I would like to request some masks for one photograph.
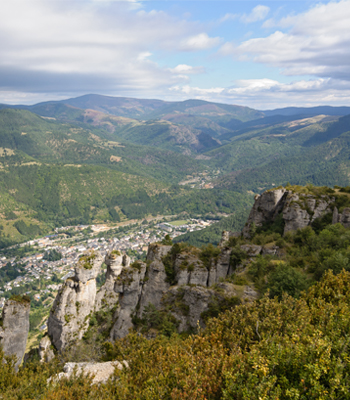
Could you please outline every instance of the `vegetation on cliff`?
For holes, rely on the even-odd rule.
[[[152,400],[156,398],[173,399],[289,399],[330,399],[347,398],[350,392],[348,376],[350,372],[349,362],[350,290],[350,273],[344,271],[337,275],[327,271],[322,280],[297,300],[285,294],[281,300],[264,297],[259,301],[251,304],[237,306],[212,319],[205,330],[184,339],[176,334],[149,339],[133,334],[115,342],[106,344],[105,360],[128,360],[130,367],[115,372],[115,377],[106,384],[92,386],[90,378],[74,377],[69,380],[61,380],[59,384],[52,382],[48,385],[46,380],[60,370],[59,360],[46,364],[33,361],[29,363],[16,374],[10,361],[0,363],[0,394],[7,399],[37,398],[42,399],[86,399],[90,398],[111,399],[139,399]]]
[[[42,399],[86,399],[94,397],[102,399],[216,399],[340,399],[349,397],[350,351],[349,343],[350,321],[350,230],[339,223],[329,224],[328,218],[320,217],[307,227],[283,234],[279,221],[252,229],[250,239],[232,236],[218,248],[210,244],[199,249],[184,243],[171,244],[170,237],[165,237],[164,244],[171,246],[169,253],[162,257],[168,282],[174,285],[176,256],[181,255],[185,261],[176,268],[189,269],[190,263],[184,264],[187,256],[198,257],[204,269],[211,269],[214,261],[226,254],[230,261],[231,274],[214,284],[208,289],[219,294],[225,284],[233,284],[238,296],[213,297],[209,307],[201,316],[206,321],[206,327],[177,333],[178,321],[172,312],[174,308],[182,310],[184,317],[189,311],[181,296],[186,286],[180,287],[165,307],[160,309],[151,304],[145,307],[143,316],[133,317],[134,329],[125,338],[106,342],[114,313],[99,311],[91,316],[89,329],[78,345],[59,354],[54,361],[44,365],[33,358],[15,375],[12,361],[7,358],[7,363],[0,363],[0,394],[7,399],[37,398]],[[60,371],[65,361],[98,361],[127,360],[130,367],[115,371],[114,378],[102,385],[91,385],[91,379],[75,376],[58,384],[53,381],[47,385],[47,379]],[[347,189],[336,188],[335,193],[311,186],[304,189],[300,187],[293,189],[317,195],[329,194],[346,197]],[[241,294],[248,285],[260,291],[260,299],[249,302]],[[141,264],[135,263],[130,267],[138,270]],[[187,285],[194,289],[197,285]]]

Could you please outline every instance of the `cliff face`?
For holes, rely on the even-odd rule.
[[[60,350],[82,338],[89,325],[89,317],[95,306],[96,292],[96,278],[99,273],[103,259],[100,253],[91,251],[83,255],[80,259],[75,268],[75,276],[71,279],[67,279],[57,295],[50,313],[48,321],[48,334],[56,348]]]
[[[85,271],[86,261],[91,255],[87,254],[83,256],[75,269],[76,273],[73,278],[66,281],[56,298],[48,322],[48,334],[57,349],[62,350],[82,338],[89,326],[89,320],[94,312],[109,312],[112,316],[112,327],[109,334],[111,340],[126,336],[134,326],[134,317],[140,321],[151,304],[157,311],[171,313],[180,331],[204,327],[203,313],[207,312],[213,304],[235,297],[237,293],[234,285],[228,283],[224,285],[219,282],[233,272],[234,268],[230,264],[231,249],[223,246],[206,266],[200,258],[200,251],[189,247],[182,251],[173,252],[173,247],[156,243],[149,246],[146,262],[137,261],[130,265],[130,258],[114,250],[104,258],[107,268],[105,283],[96,294],[96,277],[100,270],[103,258],[97,253],[91,260],[91,267]],[[245,290],[251,294],[246,299],[254,299],[258,294],[247,287]]]
[[[18,358],[15,366],[17,370],[22,361],[26,346],[29,329],[29,323],[30,301],[22,300],[23,301],[11,300],[7,300],[3,308],[0,331],[0,344],[2,345],[5,355],[14,355]]]
[[[168,315],[180,331],[193,330],[205,326],[206,316],[223,305],[234,304],[238,296],[242,302],[256,299],[258,295],[254,288],[247,284],[233,285],[234,280],[244,282],[243,277],[251,261],[260,254],[278,255],[280,250],[275,244],[262,246],[251,244],[242,244],[238,247],[233,244],[239,242],[234,238],[241,235],[224,231],[220,247],[203,251],[189,246],[177,244],[171,246],[154,243],[149,246],[146,261],[130,263],[129,257],[121,255],[118,251],[113,251],[104,258],[107,268],[105,283],[96,294],[96,277],[100,270],[102,258],[99,254],[87,254],[82,257],[75,270],[75,277],[67,280],[56,298],[48,323],[48,331],[52,341],[59,351],[80,339],[89,327],[89,320],[94,312],[108,313],[112,316],[108,334],[111,340],[126,336],[131,329],[136,328],[142,329],[142,324],[147,323],[148,313],[157,312]],[[331,213],[333,223],[341,223],[346,226],[350,226],[350,209],[342,207],[341,212],[336,208],[338,194],[333,189],[291,186],[268,191],[257,196],[246,225],[242,232],[243,237],[248,238],[256,227],[268,227],[272,225],[283,234],[310,225],[317,219]],[[230,276],[229,280],[223,281]]]
[[[283,227],[283,234],[293,230],[301,229],[312,224],[316,219],[333,212],[335,209],[335,197],[330,194],[309,193],[297,192],[299,190],[282,188],[283,189],[273,189],[256,196],[254,204],[242,233],[245,238],[250,238],[252,227],[260,227],[266,224],[274,222],[279,218],[282,219]],[[350,226],[350,208],[345,208],[340,215],[336,210],[336,215],[333,213],[333,223],[339,222],[346,226]]]
[[[146,260],[148,267],[145,276],[145,281],[143,285],[140,299],[138,315],[142,315],[144,309],[148,304],[159,305],[164,294],[171,285],[167,282],[167,277],[164,264],[162,260],[171,250],[172,246],[156,244],[151,244],[148,249]]]

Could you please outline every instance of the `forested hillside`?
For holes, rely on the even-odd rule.
[[[47,232],[55,225],[112,221],[139,218],[147,216],[186,212],[190,215],[210,215],[221,219],[223,214],[233,216],[211,228],[211,233],[193,233],[193,243],[218,242],[221,227],[242,228],[242,217],[251,203],[253,195],[271,187],[288,184],[349,185],[349,143],[350,121],[346,107],[278,110],[264,113],[250,108],[193,100],[181,102],[169,102],[89,95],[65,101],[41,103],[33,106],[0,106],[0,171],[2,206],[2,243],[25,239],[13,225],[19,220],[32,227],[32,232]],[[10,212],[16,218],[7,219]]]

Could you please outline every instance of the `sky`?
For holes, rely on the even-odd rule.
[[[0,10],[0,103],[13,104],[31,104],[51,100],[59,100],[91,93],[106,95],[175,101],[197,99],[246,106],[261,110],[292,106],[350,105],[350,0],[332,1],[210,1],[180,1],[54,0],[13,0],[2,2]]]

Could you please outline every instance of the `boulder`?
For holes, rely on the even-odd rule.
[[[274,255],[278,254],[279,247],[274,245],[270,246],[266,245],[262,247],[262,251],[261,254],[264,255]]]
[[[260,254],[262,250],[262,246],[250,244],[248,245],[241,245],[240,248],[244,251],[246,252],[249,257],[255,257]]]
[[[245,286],[244,291],[243,297],[242,298],[249,302],[253,301],[258,299],[259,296],[257,291],[253,289],[253,288],[249,286]]]
[[[72,377],[75,373],[76,375],[93,376],[92,384],[106,383],[110,377],[114,374],[115,368],[121,370],[124,368],[128,368],[128,364],[125,360],[121,363],[117,361],[109,361],[111,362],[94,363],[90,363],[86,362],[78,363],[70,362],[65,364],[63,368],[63,372],[55,376],[48,379],[48,383],[52,382],[58,382],[63,378],[68,379]]]

